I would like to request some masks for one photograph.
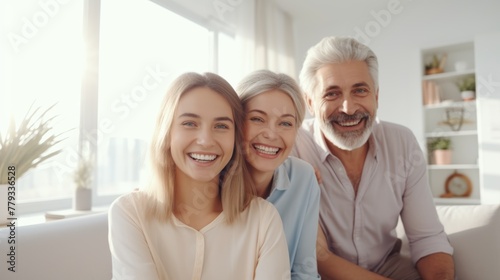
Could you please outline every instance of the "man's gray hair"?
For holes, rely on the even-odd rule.
[[[349,37],[325,37],[317,44],[309,49],[299,76],[300,85],[307,96],[310,95],[316,90],[317,85],[316,72],[325,65],[350,61],[364,61],[368,65],[370,74],[374,82],[375,90],[378,88],[378,61],[376,55],[370,48],[354,39]]]

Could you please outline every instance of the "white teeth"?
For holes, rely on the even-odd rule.
[[[213,161],[218,156],[214,155],[210,155],[202,154],[191,153],[190,156],[192,158],[199,161]]]
[[[254,145],[255,148],[260,152],[268,154],[275,155],[279,150],[279,148],[267,147],[268,146],[258,145]]]
[[[354,126],[360,123],[361,119],[352,121],[348,122],[344,122],[338,124],[345,127],[351,126]]]

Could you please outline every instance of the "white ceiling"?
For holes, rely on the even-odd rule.
[[[282,8],[297,20],[310,20],[330,22],[335,22],[343,18],[354,17],[359,13],[363,18],[370,10],[375,10],[375,11],[386,8],[386,7],[390,1],[384,0],[307,0],[309,1],[301,0],[275,0],[278,6]]]

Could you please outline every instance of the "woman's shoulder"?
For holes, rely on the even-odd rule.
[[[276,174],[278,177],[283,176],[288,176],[289,185],[288,190],[293,192],[294,196],[298,195],[304,198],[308,197],[312,200],[319,200],[320,189],[319,187],[317,175],[312,165],[305,161],[296,157],[290,156],[285,161],[280,168],[278,172],[282,172],[282,174]]]
[[[270,202],[260,197],[254,197],[247,208],[247,210],[251,216],[265,217],[271,215],[277,214],[277,211],[274,205]]]
[[[311,164],[306,161],[294,156],[289,156],[283,163],[287,170],[303,170],[303,172],[310,172],[314,173],[314,169]]]
[[[144,207],[147,203],[148,199],[146,193],[142,191],[133,191],[121,195],[117,198],[114,200],[110,206],[110,211],[117,209],[130,210]]]
[[[259,209],[266,209],[269,207],[273,207],[272,203],[271,203],[264,199],[260,197],[254,196],[256,197],[253,197],[250,203],[249,208],[254,209],[252,208]]]
[[[283,163],[279,168],[279,172],[286,172],[291,183],[298,182],[302,183],[307,182],[317,181],[314,168],[311,164],[297,157],[289,156]]]

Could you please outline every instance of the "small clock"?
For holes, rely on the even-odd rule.
[[[456,171],[448,177],[445,182],[445,193],[440,197],[469,197],[472,192],[472,183],[470,179],[465,175]]]

